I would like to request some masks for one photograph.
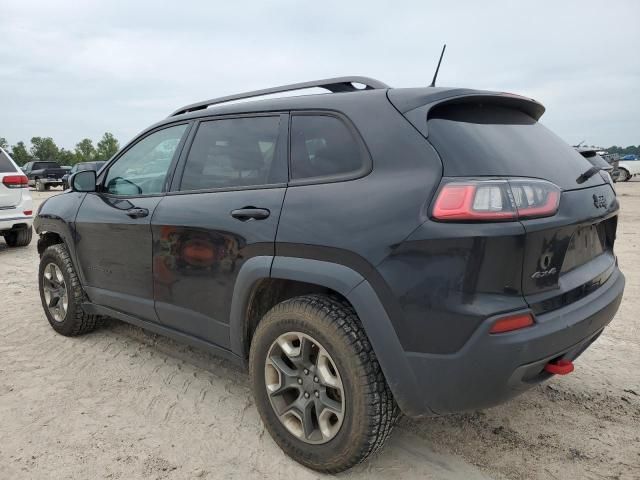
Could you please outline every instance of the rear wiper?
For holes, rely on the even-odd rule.
[[[601,167],[593,166],[579,176],[576,180],[577,184],[581,184],[585,182],[594,175],[603,169]]]

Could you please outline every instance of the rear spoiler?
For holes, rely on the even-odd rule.
[[[498,92],[488,92],[464,89],[438,89],[432,88],[422,89],[394,89],[388,90],[388,97],[391,102],[424,137],[428,137],[428,126],[427,122],[430,112],[437,107],[472,103],[477,104],[488,104],[509,107],[523,112],[537,121],[545,111],[545,107],[535,100],[525,97],[508,93]]]

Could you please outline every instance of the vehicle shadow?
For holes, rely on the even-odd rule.
[[[437,447],[437,441],[423,438],[414,432],[412,424],[420,430],[420,424],[430,420],[420,420],[402,419],[383,449],[374,455],[367,461],[340,475],[349,478],[387,478],[398,475],[404,478],[415,478],[452,480],[467,479],[471,480],[491,478],[461,458]],[[117,342],[133,340],[152,348],[155,355],[169,357],[162,359],[163,366],[170,362],[176,362],[181,370],[193,369],[192,375],[201,376],[205,371],[211,374],[210,384],[211,396],[224,392],[228,395],[231,389],[238,398],[236,403],[248,402],[248,409],[255,410],[250,393],[249,377],[244,369],[232,362],[161,336],[114,319],[107,319],[102,330],[96,331],[94,335],[100,335],[101,331],[106,335],[121,337]],[[232,417],[234,413],[231,407],[228,412],[218,410],[226,408],[222,404],[214,414],[219,417]],[[309,471],[285,457],[287,468],[300,469],[301,473]],[[261,423],[256,410],[250,418],[256,418],[255,423]],[[254,426],[246,435],[253,435]],[[457,428],[455,421],[450,428]],[[254,440],[247,438],[250,444]],[[268,442],[273,443],[269,437]]]
[[[0,235],[0,255],[5,254],[21,255],[30,260],[31,251],[37,241],[36,237],[34,232],[34,237],[32,241],[28,246],[22,247],[9,247]]]

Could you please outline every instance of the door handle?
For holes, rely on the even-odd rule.
[[[142,218],[148,216],[149,212],[149,210],[145,208],[132,208],[127,210],[126,214],[130,217],[135,219],[136,218]]]
[[[235,218],[244,222],[252,219],[259,220],[265,219],[269,217],[270,211],[267,209],[251,207],[247,207],[231,211],[231,216]]]

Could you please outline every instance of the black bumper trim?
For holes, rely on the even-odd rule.
[[[425,415],[429,410],[441,414],[488,407],[504,402],[549,377],[548,373],[539,375],[547,362],[556,358],[575,359],[595,340],[614,317],[620,305],[625,283],[623,275],[617,268],[606,283],[598,290],[568,306],[538,317],[536,326],[521,330],[490,336],[489,330],[496,317],[490,318],[483,322],[465,345],[457,353],[444,355],[407,352],[406,356],[420,387],[413,395],[421,398],[425,405]]]

